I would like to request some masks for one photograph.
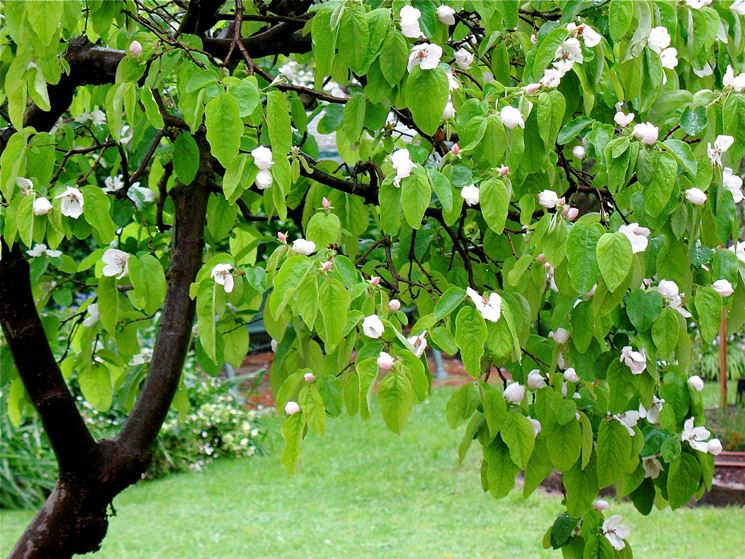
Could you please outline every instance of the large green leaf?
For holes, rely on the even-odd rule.
[[[687,504],[698,488],[701,477],[701,468],[699,462],[695,456],[687,452],[683,452],[678,458],[671,463],[667,480],[667,486],[668,498],[671,508],[675,509]]]
[[[212,153],[223,166],[227,167],[233,159],[237,156],[243,131],[243,124],[240,118],[238,103],[233,96],[226,92],[222,92],[205,106],[205,122],[207,129],[207,139],[210,145]]]
[[[597,473],[598,483],[601,488],[609,486],[618,480],[624,473],[629,460],[631,449],[631,438],[623,425],[614,418],[600,422],[597,443]]]
[[[596,254],[598,265],[603,278],[610,292],[615,291],[624,281],[632,268],[633,256],[631,244],[627,237],[621,233],[616,233],[607,233],[601,236],[597,243]]]
[[[474,377],[478,376],[481,372],[481,366],[480,362],[484,351],[484,345],[487,333],[487,329],[482,316],[474,307],[469,305],[462,308],[459,312],[456,318],[456,343],[461,352],[461,356],[466,370]]]
[[[597,223],[590,224],[580,221],[571,226],[566,247],[567,261],[567,270],[577,293],[585,293],[591,290],[597,281],[600,273],[597,261],[596,248],[599,240],[603,234],[603,227]]]
[[[449,94],[448,80],[445,70],[440,67],[429,70],[423,70],[416,65],[408,76],[405,87],[406,104],[411,112],[415,123],[427,134],[434,134],[442,120],[442,113],[447,103]]]
[[[506,414],[501,426],[500,431],[501,436],[509,449],[512,461],[521,469],[525,468],[527,465],[533,450],[535,442],[535,438],[530,420],[517,410],[512,410]]]
[[[381,382],[378,391],[378,399],[384,421],[389,428],[396,433],[400,434],[404,427],[413,406],[413,392],[411,384],[407,376],[401,372],[394,372],[385,376]]]
[[[506,187],[502,181],[495,179],[491,179],[483,182],[480,186],[480,204],[484,219],[491,230],[498,234],[503,232],[509,208],[510,197]]]

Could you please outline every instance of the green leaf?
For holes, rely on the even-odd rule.
[[[480,186],[480,204],[484,219],[491,230],[498,234],[503,232],[508,213],[510,197],[506,187],[502,181],[495,179],[491,179],[483,182]]]
[[[657,156],[651,179],[644,189],[644,208],[652,217],[656,217],[660,215],[667,205],[675,186],[675,181],[677,173],[677,162],[673,157],[665,153],[662,153]]]
[[[92,185],[88,185],[82,188],[82,192],[84,201],[84,216],[87,222],[98,232],[102,243],[108,243],[114,239],[117,227],[110,215],[110,201],[108,196],[98,187]]]
[[[449,287],[437,301],[433,314],[433,318],[435,321],[439,321],[449,316],[463,301],[466,295],[466,291],[458,287]]]
[[[325,433],[326,413],[323,399],[316,384],[306,385],[301,390],[299,396],[299,404],[308,426],[311,430],[321,435]]]
[[[701,476],[701,467],[697,458],[688,452],[684,452],[675,460],[670,465],[667,481],[668,500],[672,509],[676,509],[688,503],[691,498],[699,487]]]
[[[680,330],[679,331],[677,312],[669,308],[664,308],[652,326],[652,337],[658,353],[658,357],[663,358],[668,358],[672,356],[678,341]]]
[[[195,140],[190,134],[184,132],[179,135],[174,143],[173,152],[173,167],[174,171],[183,184],[188,185],[194,181],[200,164],[200,156],[199,149]]]
[[[484,458],[487,465],[486,471],[489,490],[493,497],[498,498],[506,496],[514,487],[515,477],[519,471],[519,469],[510,457],[510,452],[507,447],[501,440],[497,439],[483,448]]]
[[[340,342],[344,334],[348,314],[349,300],[349,293],[345,286],[337,280],[329,277],[321,286],[319,293],[319,306],[324,323],[324,332],[321,333],[323,341],[328,344],[333,346]]]
[[[420,229],[423,218],[431,198],[431,188],[426,176],[420,173],[416,173],[411,176],[403,180],[401,186],[401,203],[404,215],[408,224],[415,229]]]
[[[285,443],[280,460],[285,469],[290,475],[294,474],[300,455],[300,447],[303,435],[303,430],[305,426],[305,419],[303,413],[297,413],[288,417],[281,426],[281,433]]]
[[[236,369],[241,366],[249,350],[249,333],[247,328],[240,325],[227,332],[222,335],[223,341],[223,354],[225,361]]]
[[[626,298],[626,312],[631,322],[639,332],[645,332],[649,330],[662,311],[663,305],[663,299],[658,293],[651,291],[646,292],[640,289],[634,289]]]
[[[579,422],[572,415],[572,420],[563,426],[558,423],[550,423],[546,428],[546,440],[549,456],[556,469],[560,471],[566,471],[576,464],[579,458],[581,449],[582,436]]]
[[[95,363],[81,373],[78,380],[83,397],[95,408],[102,412],[106,412],[111,407],[113,395],[113,391],[109,372],[106,366],[99,363]]]
[[[379,60],[381,73],[391,87],[397,86],[403,78],[406,72],[409,50],[408,45],[404,37],[399,33],[391,32],[386,36]]]
[[[479,395],[474,383],[469,382],[453,392],[446,406],[446,416],[449,426],[453,429],[457,428],[471,417],[476,410],[479,400]]]
[[[361,4],[347,4],[342,15],[337,35],[338,56],[353,72],[358,73],[364,69],[368,51],[369,33],[366,10]]]
[[[565,145],[571,142],[586,128],[591,125],[594,121],[592,118],[585,116],[580,116],[568,122],[561,128],[557,137],[557,143],[561,145]]]
[[[404,374],[400,372],[394,372],[385,376],[381,382],[378,391],[378,398],[384,421],[389,428],[397,434],[401,433],[411,411],[413,404],[413,391],[408,377]]]
[[[114,333],[119,317],[119,294],[116,287],[116,280],[112,277],[102,277],[99,281],[97,296],[101,326],[109,333]]]
[[[298,287],[313,267],[313,259],[300,255],[296,255],[287,259],[274,279],[273,284],[274,288],[269,299],[269,309],[273,317],[278,318],[295,295]]]
[[[353,95],[347,102],[344,109],[342,124],[344,132],[352,143],[356,143],[359,139],[362,132],[365,120],[366,104],[365,96],[360,93]]]
[[[681,115],[680,126],[683,131],[690,136],[695,136],[707,128],[708,122],[706,107],[702,106],[695,106],[687,105]]]
[[[593,503],[598,494],[599,489],[598,485],[596,469],[594,461],[591,461],[589,465],[583,470],[577,462],[572,468],[564,473],[563,479],[563,483],[567,491],[567,510],[570,515],[574,517],[581,517],[588,513],[592,508]]]
[[[512,461],[521,469],[526,467],[534,448],[535,442],[532,425],[529,419],[523,415],[520,411],[512,410],[506,414],[500,429],[501,436],[509,449]]]
[[[142,309],[148,314],[152,314],[163,304],[166,291],[166,278],[162,267],[158,259],[149,254],[145,254],[140,257],[131,256],[128,261],[129,276],[134,289],[130,294],[130,298],[136,307]]]
[[[696,292],[694,300],[694,305],[698,319],[698,325],[703,339],[707,344],[712,342],[718,336],[722,310],[722,298],[712,287],[701,287]]]
[[[601,488],[609,486],[618,480],[624,473],[629,460],[631,449],[631,438],[623,425],[617,420],[612,419],[601,421],[598,434],[597,445],[597,473],[598,483]]]
[[[569,34],[565,27],[561,26],[554,29],[545,35],[538,45],[533,64],[533,76],[541,76],[543,72],[555,58],[556,51],[567,38]]]
[[[525,480],[523,490],[523,496],[526,498],[535,491],[542,481],[546,479],[553,471],[553,466],[549,457],[546,444],[545,437],[539,436],[536,440],[534,449],[527,466],[525,470]]]
[[[631,244],[627,237],[620,232],[603,234],[598,241],[596,249],[596,256],[601,274],[610,292],[615,291],[624,281],[630,272],[633,260],[633,256]]]
[[[608,20],[611,37],[615,42],[624,37],[629,30],[634,14],[634,9],[633,0],[611,0],[609,11],[609,16]]]
[[[507,407],[500,385],[490,385],[483,381],[479,383],[480,397],[484,416],[486,420],[490,435],[493,439],[500,430],[507,414]]]
[[[442,113],[447,103],[449,95],[449,90],[447,74],[443,68],[439,67],[429,70],[423,70],[417,66],[412,69],[407,79],[404,90],[407,105],[411,112],[415,123],[420,127],[425,134],[433,134],[439,126],[442,120]]]
[[[484,351],[484,344],[486,340],[487,330],[483,317],[474,307],[469,305],[462,308],[459,312],[456,318],[456,343],[461,352],[463,363],[466,369],[472,376],[477,377],[481,372],[481,366],[480,362]]]
[[[292,146],[292,138],[290,112],[290,107],[285,94],[280,91],[274,90],[267,93],[267,99],[266,116],[271,147],[275,160],[279,158],[283,158],[287,156]]]
[[[309,221],[306,228],[306,238],[314,242],[318,249],[328,247],[329,245],[338,244],[341,232],[341,223],[338,217],[333,213],[329,211],[319,211],[314,214]]]
[[[211,147],[212,153],[223,166],[227,167],[238,154],[241,137],[243,133],[243,124],[240,117],[238,104],[233,96],[223,91],[205,106],[205,121],[207,129],[207,139]]]
[[[596,284],[600,273],[597,261],[596,248],[599,240],[603,234],[603,228],[599,223],[589,224],[583,221],[579,221],[570,228],[566,249],[567,259],[567,270],[575,290],[579,293],[587,293]]]

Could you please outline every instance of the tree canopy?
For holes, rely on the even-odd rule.
[[[71,0],[5,2],[0,35],[3,134],[0,140],[0,322],[2,330],[0,389],[15,423],[38,411],[60,464],[58,486],[20,541],[13,557],[69,556],[97,549],[107,529],[107,509],[115,495],[140,477],[168,408],[187,405],[178,383],[187,351],[211,374],[241,362],[250,346],[247,325],[260,320],[275,342],[271,379],[279,410],[285,412],[283,465],[294,472],[307,433],[323,434],[327,421],[343,413],[369,418],[374,399],[391,431],[402,432],[413,405],[426,399],[432,382],[425,348],[459,355],[473,380],[455,392],[443,413],[453,428],[465,426],[460,458],[476,440],[482,448],[481,486],[497,498],[507,495],[522,470],[526,497],[555,469],[563,473],[566,511],[549,527],[542,543],[572,557],[631,557],[628,528],[596,496],[609,486],[647,515],[655,504],[679,508],[710,487],[719,444],[703,426],[702,382],[691,371],[692,338],[709,343],[745,324],[745,241],[739,241],[745,135],[745,2],[725,0],[452,0],[234,0]],[[119,437],[95,442],[78,413],[74,393],[101,411],[115,406],[132,411]]]

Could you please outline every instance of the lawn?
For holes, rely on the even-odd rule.
[[[297,475],[289,480],[278,464],[277,419],[270,420],[269,456],[243,460],[218,462],[201,473],[177,475],[160,481],[138,484],[115,500],[116,512],[99,557],[110,558],[371,558],[510,558],[561,557],[560,553],[541,550],[539,541],[561,508],[559,499],[539,492],[525,502],[516,492],[498,502],[480,491],[478,472],[479,451],[475,446],[465,465],[458,467],[454,452],[460,434],[451,431],[444,422],[443,409],[448,391],[436,390],[430,401],[416,408],[405,432],[399,437],[385,430],[378,415],[368,423],[344,417],[330,423],[325,438],[312,436],[305,442],[303,464]],[[680,511],[655,511],[649,518],[641,517],[629,504],[613,504],[610,513],[621,513],[632,530],[631,540],[637,557],[684,558],[718,557],[730,559],[745,558],[744,512],[740,509],[697,508]],[[32,513],[27,511],[0,513],[0,551],[5,555]]]

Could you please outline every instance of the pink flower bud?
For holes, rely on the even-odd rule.
[[[579,212],[578,208],[568,207],[563,213],[564,217],[570,222],[575,220],[578,216]]]
[[[602,512],[608,509],[610,505],[609,504],[606,500],[599,499],[594,502],[593,507],[594,509]]]
[[[454,143],[451,149],[451,153],[456,156],[461,152],[461,149],[458,143]]]
[[[557,203],[557,205],[564,205],[566,204],[566,200],[565,197],[560,197]]]
[[[379,285],[380,283],[380,278],[376,276],[372,276],[369,281],[371,285],[375,287]]]
[[[331,208],[331,204],[329,200],[325,197],[323,197],[322,200],[322,207],[325,209],[329,209]]]
[[[299,412],[300,412],[300,407],[298,403],[294,401],[288,401],[284,408],[285,413],[289,416],[291,416]]]
[[[392,356],[386,352],[380,352],[380,353],[377,359],[377,364],[380,370],[387,371],[393,368],[394,364],[394,360]]]
[[[324,261],[321,266],[321,271],[323,272],[327,272],[331,270],[333,263],[333,261],[328,260],[330,261]]]
[[[510,170],[509,166],[505,165],[502,166],[498,169],[500,176],[506,176],[508,173],[509,175]]]
[[[395,312],[396,312],[401,308],[401,304],[399,300],[395,299],[391,299],[389,302],[389,307],[390,311]]]
[[[287,236],[286,233],[280,232],[278,232],[277,235],[278,240],[283,243],[287,242],[286,241]]]
[[[542,264],[546,262],[545,254],[541,253],[537,255],[537,261]]]
[[[129,52],[131,55],[136,57],[141,55],[143,49],[141,44],[138,40],[134,40],[130,43],[129,48]]]
[[[315,381],[315,377],[313,373],[311,372],[309,372],[304,374],[304,378],[305,382],[309,383],[313,383]]]

